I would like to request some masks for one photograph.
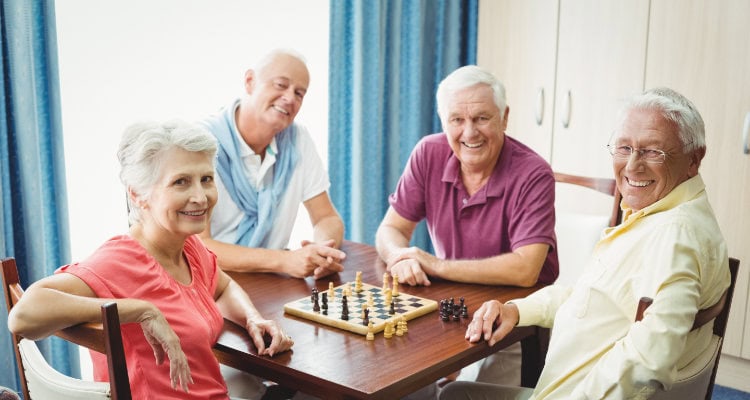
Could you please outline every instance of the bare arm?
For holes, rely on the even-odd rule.
[[[158,311],[150,302],[134,299],[120,299],[116,300],[97,298],[92,290],[79,278],[71,274],[65,273],[47,277],[33,284],[26,290],[18,303],[11,311],[8,322],[9,329],[15,333],[29,339],[36,340],[49,336],[62,329],[82,323],[101,321],[101,305],[108,302],[116,301],[121,323],[140,322]],[[49,307],[50,304],[65,304],[65,307]]]
[[[31,285],[24,293],[20,300],[11,310],[8,320],[8,327],[14,333],[29,339],[36,340],[49,336],[62,329],[82,323],[101,321],[101,305],[107,302],[116,301],[120,323],[140,323],[145,338],[152,347],[157,364],[163,363],[165,359],[169,358],[171,383],[173,388],[179,386],[187,393],[189,383],[193,383],[187,359],[181,348],[179,339],[169,325],[161,311],[150,302],[136,299],[109,299],[97,298],[89,286],[79,278],[69,273],[62,273],[45,278]],[[51,304],[64,304],[64,307],[50,307]]]
[[[407,247],[417,223],[401,217],[391,206],[388,211],[376,234],[376,244],[379,255],[386,262],[388,270],[399,275],[399,281],[413,285],[418,284],[429,285],[428,276],[459,282],[489,284],[502,284],[529,287],[536,283],[549,250],[549,244],[532,244],[520,247],[511,252],[488,258],[475,260],[442,260],[416,247]]]
[[[431,283],[427,274],[418,261],[410,256],[424,251],[415,247],[409,247],[410,240],[418,223],[404,218],[391,207],[389,207],[376,233],[376,249],[380,257],[385,261],[388,271],[398,276],[399,282],[411,285],[422,285],[429,286]]]
[[[322,192],[316,196],[304,202],[304,204],[309,214],[313,229],[313,236],[314,242],[319,243],[327,242],[333,240],[334,244],[330,247],[339,248],[343,239],[344,229],[343,221],[335,208],[326,192]]]
[[[305,202],[314,226],[315,243],[304,241],[302,248],[292,251],[249,247],[217,241],[211,237],[210,226],[200,236],[207,247],[217,255],[218,263],[221,268],[226,271],[249,272],[269,272],[284,273],[297,278],[304,278],[310,276],[319,277],[344,270],[341,262],[345,257],[345,253],[337,249],[343,239],[343,224],[325,192]]]
[[[257,310],[245,291],[223,271],[219,271],[219,281],[213,297],[224,317],[246,328],[257,349],[259,354],[272,356],[290,349],[293,344],[291,338],[286,335],[275,321],[265,319]],[[270,345],[266,348],[264,340],[265,335],[269,336],[271,340]]]

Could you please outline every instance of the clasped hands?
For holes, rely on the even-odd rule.
[[[347,254],[335,247],[335,241],[331,239],[321,242],[314,242],[307,240],[303,240],[299,249],[288,252],[287,267],[286,271],[290,276],[298,278],[305,278],[312,275],[314,279],[318,279],[334,273],[342,272],[344,268],[342,263]]]

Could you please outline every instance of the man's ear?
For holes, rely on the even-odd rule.
[[[244,82],[245,90],[247,94],[251,94],[253,92],[255,83],[256,81],[256,75],[254,71],[255,70],[250,69],[245,72],[244,78]]]
[[[702,147],[694,150],[690,156],[689,175],[691,177],[696,176],[702,160],[706,153],[706,148]]]

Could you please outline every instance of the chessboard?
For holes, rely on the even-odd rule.
[[[371,294],[373,304],[369,307],[368,320],[373,323],[372,333],[377,333],[384,330],[387,320],[401,317],[407,321],[437,310],[438,306],[436,301],[411,295],[401,292],[396,296],[392,296],[394,314],[390,313],[391,305],[386,303],[382,288],[363,283],[360,291],[355,290],[353,284],[346,283],[332,289],[334,293],[333,302],[329,294],[327,302],[328,308],[324,315],[324,310],[314,311],[314,302],[311,295],[284,305],[284,312],[319,323],[367,336],[368,326],[364,323],[362,305],[367,304]],[[342,319],[342,296],[345,288],[350,289],[351,293],[347,298],[348,320]],[[330,289],[319,293],[329,293]]]

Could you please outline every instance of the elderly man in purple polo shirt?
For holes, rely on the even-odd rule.
[[[426,136],[416,145],[394,192],[389,198],[390,206],[376,234],[377,251],[392,274],[397,274],[400,282],[412,285],[430,285],[431,278],[478,284],[532,286],[539,282],[552,284],[558,276],[558,260],[555,246],[554,176],[549,164],[531,149],[505,134],[509,113],[503,85],[490,73],[477,66],[465,66],[454,71],[441,82],[437,91],[437,106],[444,132]],[[477,380],[496,383],[505,382],[520,383],[520,345],[511,357],[500,352],[493,362],[486,361],[468,378],[467,368],[458,379]],[[409,245],[413,231],[421,219],[425,218],[436,255]],[[503,367],[487,368],[500,359]],[[517,362],[508,362],[509,357]]]

